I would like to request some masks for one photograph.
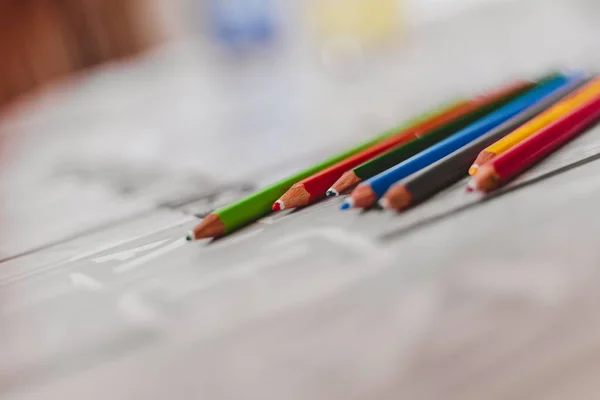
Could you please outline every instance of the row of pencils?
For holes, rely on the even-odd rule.
[[[487,193],[498,188],[554,151],[600,119],[600,78],[580,72],[556,72],[535,80],[518,80],[471,98],[456,99],[379,135],[368,141],[273,184],[236,202],[215,211],[205,218],[187,237],[189,241],[221,236],[260,218],[270,212],[306,206],[325,197],[337,196],[353,189],[340,206],[342,210],[353,208],[369,208],[377,204],[386,209],[400,211],[424,201],[451,185],[471,175],[467,190]]]

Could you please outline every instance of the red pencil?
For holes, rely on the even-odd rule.
[[[472,179],[469,185],[470,189],[486,192],[492,191],[508,180],[525,170],[576,136],[600,118],[600,97],[599,95],[528,138],[483,166]]]
[[[527,82],[519,80],[476,96],[444,111],[420,123],[398,133],[352,156],[293,185],[272,207],[275,211],[287,208],[295,208],[309,204],[323,197],[329,188],[346,172],[397,146],[412,140],[429,131],[443,125],[475,110],[506,93],[527,84]]]

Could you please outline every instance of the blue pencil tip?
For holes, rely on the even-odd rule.
[[[340,205],[340,210],[347,210],[351,208],[351,204],[349,202],[345,201]]]

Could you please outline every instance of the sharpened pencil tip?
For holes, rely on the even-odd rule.
[[[354,199],[350,198],[347,198],[340,206],[340,210],[347,210],[354,207]]]
[[[186,237],[186,241],[190,242],[193,241],[195,236],[193,232],[189,232]]]
[[[476,164],[474,164],[469,168],[468,173],[471,176],[475,175],[479,168],[480,167]]]
[[[332,188],[331,188],[326,192],[326,196],[329,197],[335,197],[339,196],[339,195],[338,191]]]
[[[475,183],[472,179],[468,184],[466,188],[466,191],[469,193],[471,193],[475,191],[476,187]]]
[[[285,209],[285,204],[280,199],[273,204],[272,209],[274,211],[279,211]]]

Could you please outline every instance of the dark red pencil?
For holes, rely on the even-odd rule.
[[[533,165],[552,152],[576,136],[600,118],[600,95],[571,112],[512,148],[483,166],[472,179],[469,185],[471,189],[487,192],[494,190],[502,184]]]

